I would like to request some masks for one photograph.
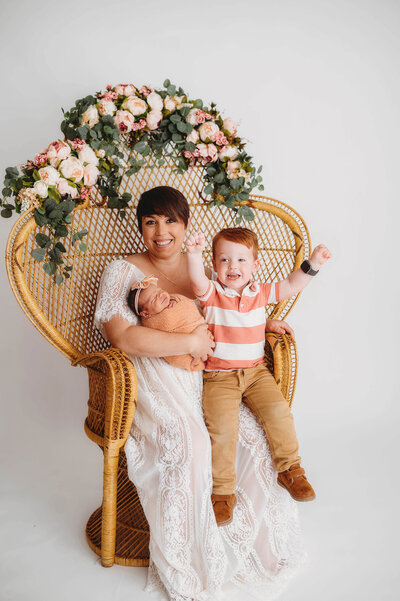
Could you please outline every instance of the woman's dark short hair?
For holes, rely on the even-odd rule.
[[[185,227],[187,227],[190,214],[189,206],[185,197],[180,191],[168,186],[159,186],[144,192],[140,197],[137,207],[137,218],[139,231],[142,233],[142,217],[153,215],[164,215],[168,217],[184,223]]]

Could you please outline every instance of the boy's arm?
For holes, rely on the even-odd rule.
[[[185,244],[187,252],[187,260],[188,272],[193,292],[198,298],[206,294],[209,286],[209,280],[205,274],[202,258],[202,252],[205,247],[205,240],[204,235],[200,232],[194,232],[186,239]]]
[[[298,294],[302,290],[303,290],[313,277],[305,273],[299,268],[290,274],[286,279],[279,282],[279,300],[283,300]],[[332,256],[328,248],[323,245],[318,245],[312,253],[309,260],[314,270],[319,270],[322,265]]]

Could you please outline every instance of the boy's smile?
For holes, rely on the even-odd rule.
[[[253,249],[241,244],[227,240],[223,238],[219,240],[215,249],[215,255],[213,259],[213,266],[221,283],[226,286],[240,293],[241,293],[252,278],[253,273],[257,272],[259,265],[259,260],[254,258]]]

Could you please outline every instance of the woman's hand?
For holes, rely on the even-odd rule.
[[[213,348],[215,347],[215,343],[211,334],[208,329],[206,324],[202,324],[195,329],[191,334],[193,345],[190,354],[195,358],[199,357],[204,361],[213,354]]]
[[[289,334],[295,340],[294,330],[284,321],[276,319],[266,319],[266,326],[265,331],[280,334]]]

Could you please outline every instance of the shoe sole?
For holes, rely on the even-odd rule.
[[[312,496],[306,498],[302,497],[297,497],[291,494],[287,487],[282,484],[278,479],[277,481],[278,485],[288,492],[293,499],[299,502],[306,502],[310,501],[315,500],[316,496],[315,494]]]

